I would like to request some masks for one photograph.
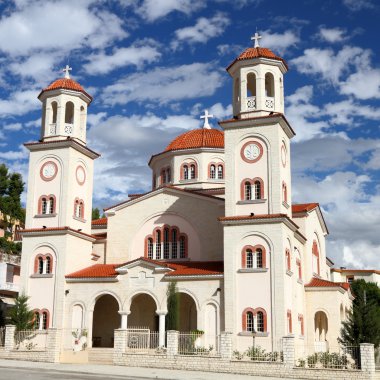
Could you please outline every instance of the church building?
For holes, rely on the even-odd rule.
[[[167,144],[167,148],[151,157],[148,164],[152,172],[152,189],[146,193],[130,195],[128,199],[105,209],[106,217],[91,222],[94,162],[100,155],[86,145],[86,117],[92,98],[79,83],[70,78],[68,66],[64,78],[58,79],[42,90],[38,97],[42,104],[41,136],[39,141],[25,144],[30,153],[27,203],[21,269],[21,288],[30,297],[29,305],[35,314],[35,327],[41,329],[56,328],[71,332],[77,329],[88,329],[87,342],[90,347],[113,347],[114,329],[143,327],[159,333],[159,346],[165,346],[168,285],[175,280],[179,298],[180,331],[204,330],[205,346],[214,344],[222,331],[231,332],[234,349],[243,350],[251,346],[254,332],[256,344],[271,350],[283,336],[294,334],[297,343],[323,351],[336,347],[340,328],[353,299],[348,283],[329,281],[325,239],[329,231],[318,203],[292,204],[291,157],[291,139],[296,135],[284,114],[284,75],[288,70],[287,62],[267,48],[259,47],[257,34],[254,47],[249,47],[226,68],[231,78],[233,116],[218,123],[222,129],[210,127],[209,114],[205,111],[203,127],[183,133]]]

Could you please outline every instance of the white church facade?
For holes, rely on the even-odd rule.
[[[181,135],[168,144],[165,150],[151,157],[149,163],[152,173],[152,189],[148,193],[131,195],[128,200],[105,209],[106,218],[91,222],[94,160],[100,156],[86,145],[86,115],[92,99],[79,83],[70,78],[67,67],[65,78],[58,79],[41,92],[42,112],[41,140],[24,145],[30,150],[26,224],[24,232],[21,271],[21,287],[29,297],[29,306],[34,310],[36,327],[42,329],[53,327],[66,330],[88,329],[88,346],[113,347],[114,329],[144,326],[159,333],[161,347],[165,343],[168,284],[176,280],[179,295],[180,331],[203,330],[210,345],[222,331],[231,332],[234,349],[243,350],[252,345],[252,332],[256,334],[256,344],[269,349],[285,335],[294,334],[297,343],[323,350],[336,346],[340,328],[353,299],[348,284],[329,281],[325,240],[328,230],[318,203],[292,204],[290,141],[295,133],[284,115],[284,75],[288,69],[286,62],[271,51],[257,45],[246,50],[226,68],[232,78],[233,112],[231,119],[219,122],[221,130],[210,127],[206,111],[204,126]]]

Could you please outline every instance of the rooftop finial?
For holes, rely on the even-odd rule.
[[[69,67],[69,65],[65,65],[67,66],[61,71],[65,72],[65,77],[66,79],[70,79],[70,73],[69,73],[72,69],[73,68]]]
[[[211,127],[208,121],[209,118],[213,118],[214,116],[208,113],[208,110],[205,110],[204,113],[204,115],[200,116],[201,119],[205,119],[204,123],[203,128],[207,129],[211,129]]]
[[[261,37],[257,31],[256,31],[254,36],[251,37],[252,42],[254,39],[255,43],[254,41],[254,46],[255,48],[260,47],[259,43],[259,39],[263,38],[262,37],[262,35]]]

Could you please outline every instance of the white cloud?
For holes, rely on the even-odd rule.
[[[300,40],[299,36],[297,32],[293,30],[288,30],[283,33],[273,33],[269,30],[267,30],[262,32],[262,38],[260,41],[260,46],[267,47],[271,49],[279,54],[283,54],[287,49],[297,44]]]
[[[329,28],[322,26],[321,26],[319,30],[318,36],[324,40],[330,43],[333,43],[342,42],[348,39],[348,36],[346,36],[346,30],[338,27],[334,28]]]
[[[205,43],[211,38],[219,36],[224,32],[225,28],[229,25],[230,21],[227,16],[220,12],[211,18],[207,18],[203,17],[199,18],[194,26],[182,28],[175,31],[175,35],[176,39],[171,43],[172,49],[177,49],[181,42],[190,44],[199,43]]]
[[[161,54],[155,46],[133,46],[115,49],[110,55],[105,54],[104,52],[92,54],[88,56],[88,62],[83,66],[86,72],[91,75],[102,74],[106,74],[117,68],[124,67],[130,65],[140,67],[147,63],[151,63],[157,61],[161,56]]]
[[[366,67],[349,76],[346,81],[343,81],[340,85],[340,89],[342,94],[355,96],[358,99],[369,99],[373,98],[380,99],[380,69],[370,69]]]
[[[18,91],[11,93],[7,99],[0,99],[0,117],[8,116],[13,115],[24,115],[30,111],[40,109],[40,103],[36,96],[39,92],[39,89],[31,89],[22,91]]]
[[[343,0],[343,5],[345,5],[349,10],[354,11],[358,11],[366,9],[370,9],[374,7],[374,6],[371,0]]]
[[[13,131],[18,131],[22,129],[22,127],[21,123],[12,123],[10,124],[5,124],[3,127],[4,130]]]
[[[212,95],[223,83],[223,78],[217,67],[210,63],[194,63],[192,64],[165,68],[159,67],[142,75],[141,73],[135,73],[108,86],[103,90],[102,99],[106,104],[126,104],[133,101],[139,102],[148,101],[152,103],[164,104],[170,102],[176,102],[182,100]]]
[[[161,1],[153,0],[144,0],[141,6],[137,9],[137,13],[142,17],[148,21],[151,22],[163,17],[174,11],[177,11],[189,15],[194,12],[202,8],[206,5],[203,1],[199,0],[159,0]]]

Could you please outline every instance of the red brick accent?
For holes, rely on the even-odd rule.
[[[286,262],[286,266],[288,271],[292,270],[291,269],[291,257],[290,252],[287,248],[285,252]]]
[[[260,160],[263,155],[264,152],[263,147],[261,143],[257,141],[252,140],[250,141],[249,141],[243,145],[240,151],[240,155],[243,161],[244,161],[251,164],[256,162]],[[256,159],[252,160],[247,159],[244,154],[244,150],[249,144],[254,144],[258,146],[260,151],[259,155]]]
[[[320,275],[320,258],[318,246],[317,242],[314,239],[312,249],[312,254],[317,257],[317,274]],[[314,271],[314,268],[313,269]]]
[[[40,177],[45,181],[51,181],[55,178],[58,173],[58,168],[57,164],[53,161],[47,161],[41,166],[40,171]],[[53,164],[51,165],[55,166],[55,173],[52,177],[48,178],[43,175],[43,168],[49,164]]]
[[[288,327],[289,333],[292,333],[292,314],[291,310],[287,310],[287,315]]]

